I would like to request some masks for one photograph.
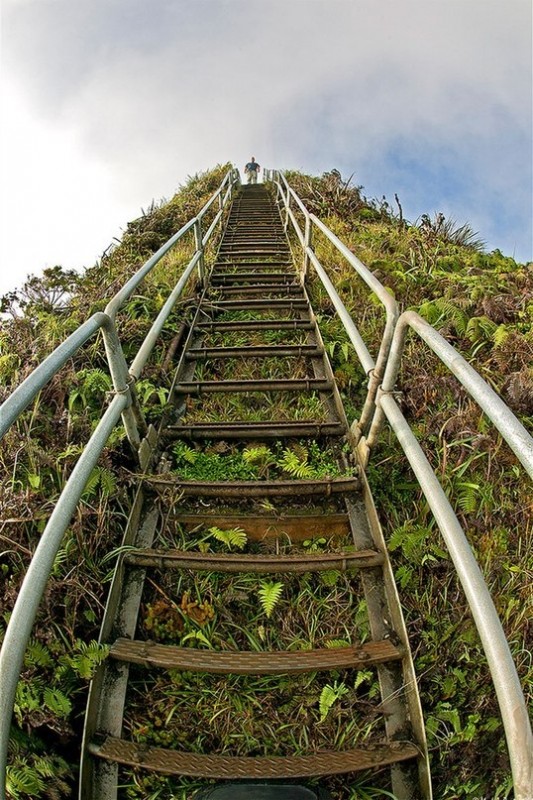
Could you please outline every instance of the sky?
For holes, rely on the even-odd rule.
[[[29,274],[57,264],[78,269],[93,265],[112,241],[154,200],[170,198],[187,177],[229,160],[241,169],[252,155],[266,168],[294,169],[316,174],[336,168],[363,188],[367,197],[399,196],[405,216],[412,221],[424,213],[441,212],[461,223],[468,222],[488,245],[527,263],[532,255],[532,13],[529,0],[153,0],[1,0],[2,205],[0,223],[0,294],[21,285]]]

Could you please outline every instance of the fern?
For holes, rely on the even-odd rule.
[[[99,487],[100,493],[103,497],[109,497],[116,491],[116,479],[113,473],[104,467],[96,466],[91,473],[87,482],[82,496],[86,499],[95,495]]]
[[[304,448],[302,448],[305,452],[300,456],[287,447],[283,452],[282,456],[277,463],[283,470],[293,477],[300,479],[306,479],[315,477],[315,471],[312,466],[308,464],[308,455]]]
[[[347,648],[351,646],[347,640],[341,639],[330,639],[325,642],[326,648],[331,649]]]
[[[47,708],[59,717],[67,717],[72,709],[72,702],[58,689],[45,688],[43,695],[44,702]]]
[[[45,783],[33,767],[22,760],[16,767],[7,767],[6,774],[6,787],[8,795],[15,800],[19,800],[19,798],[35,797],[39,796],[45,789]]]
[[[101,645],[95,641],[91,641],[89,644],[77,639],[76,646],[79,652],[72,655],[67,655],[62,658],[61,662],[69,667],[80,677],[86,679],[92,678],[97,667],[107,658],[109,651],[108,645]]]
[[[199,454],[198,451],[190,447],[182,442],[178,442],[174,448],[174,453],[176,456],[178,465],[182,461],[192,465],[196,462]]]
[[[235,547],[242,550],[247,545],[247,535],[244,530],[237,528],[227,530],[223,530],[216,527],[211,527],[209,530],[210,535],[219,541],[225,544],[228,548]]]
[[[277,582],[269,582],[263,581],[259,590],[258,593],[263,610],[269,619],[280,599],[283,588],[283,583]]]
[[[47,647],[35,639],[30,641],[25,654],[24,661],[25,666],[32,666],[49,667],[53,665],[53,659]]]
[[[320,722],[323,722],[327,717],[332,706],[343,696],[347,694],[349,690],[343,682],[339,683],[336,680],[332,685],[328,684],[323,687],[319,700]]]

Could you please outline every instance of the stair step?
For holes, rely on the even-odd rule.
[[[223,272],[212,272],[210,278],[212,285],[225,285],[234,283],[238,281],[259,281],[263,283],[296,283],[296,273],[270,272],[262,272],[258,270],[257,271],[241,272],[234,274]]]
[[[212,321],[197,323],[194,329],[217,331],[228,331],[233,330],[240,331],[247,330],[251,331],[274,330],[314,330],[315,324],[305,319],[284,319],[270,320],[258,319],[256,320],[240,320],[222,322]]]
[[[364,550],[355,552],[327,553],[307,553],[284,555],[255,555],[228,553],[202,553],[193,551],[141,549],[134,551],[126,551],[123,561],[131,566],[170,569],[235,573],[250,573],[265,574],[317,572],[331,570],[346,572],[350,570],[370,568],[381,566],[384,562],[384,554],[373,550]]]
[[[120,638],[111,646],[110,656],[117,660],[153,667],[220,674],[259,675],[292,674],[337,669],[364,669],[371,665],[400,660],[403,653],[388,640],[372,642],[352,647],[316,649],[307,651],[229,652],[216,652],[160,644],[150,641],[138,641]]]
[[[248,541],[271,541],[279,539],[293,543],[303,542],[319,535],[331,539],[339,539],[343,540],[351,534],[349,517],[346,513],[326,514],[293,514],[244,514],[222,514],[218,510],[214,512],[196,511],[192,513],[179,512],[171,514],[171,518],[188,529],[202,527],[209,528],[215,526],[223,530],[241,529],[246,533]]]
[[[303,290],[299,283],[294,283],[262,284],[258,281],[253,284],[229,285],[212,285],[212,289],[223,292],[228,295],[235,294],[263,294],[273,292],[283,293],[287,295],[299,294],[303,296]]]
[[[333,387],[332,383],[325,379],[259,379],[257,380],[199,381],[182,382],[175,387],[174,392],[178,395],[199,395],[209,393],[283,392],[322,391],[330,391]]]
[[[178,477],[171,479],[167,478],[147,476],[144,481],[158,489],[162,487],[172,487],[179,491],[185,496],[190,496],[222,498],[233,497],[294,496],[298,497],[309,496],[329,496],[333,494],[356,492],[360,487],[358,479],[354,477],[344,477],[316,480],[279,480],[206,482],[182,480]]]
[[[269,357],[317,357],[322,356],[324,352],[323,348],[312,344],[305,345],[276,345],[254,346],[228,347],[213,347],[191,348],[185,354],[187,360],[235,358],[238,357],[252,357],[256,358]]]
[[[164,439],[188,439],[192,440],[205,439],[278,439],[286,437],[308,437],[321,438],[325,436],[343,436],[346,432],[346,428],[342,422],[323,422],[317,421],[297,422],[282,420],[250,423],[245,421],[238,421],[217,423],[178,424],[169,426],[162,434]]]
[[[233,300],[219,300],[213,301],[214,305],[230,309],[260,309],[265,308],[269,309],[274,307],[277,308],[287,308],[308,309],[309,305],[306,299],[270,299],[260,300],[249,299],[245,301]]]
[[[142,768],[163,774],[225,779],[313,777],[359,771],[417,758],[420,750],[413,743],[403,741],[386,744],[378,743],[348,751],[320,751],[311,755],[282,757],[235,757],[219,755],[202,755],[149,746],[106,735],[102,743],[93,742],[89,743],[89,750],[94,756],[129,766]]]

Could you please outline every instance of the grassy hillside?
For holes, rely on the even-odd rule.
[[[485,254],[473,231],[437,216],[409,224],[385,202],[370,201],[334,171],[318,178],[292,173],[287,177],[306,204],[359,256],[405,308],[415,309],[446,336],[500,393],[529,429],[533,431],[533,270],[497,252]],[[393,557],[415,655],[432,754],[435,788],[438,799],[508,797],[506,750],[493,691],[473,625],[428,508],[392,435],[386,429],[369,467],[371,481]],[[133,468],[123,431],[117,429],[91,479],[59,554],[28,653],[17,699],[10,780],[12,797],[68,797],[75,782],[75,766],[88,678],[105,653],[95,643],[114,560],[103,555],[118,548],[131,499],[129,471]],[[531,688],[531,623],[532,523],[530,486],[512,454],[456,382],[422,344],[410,341],[401,378],[404,411],[453,500],[495,598],[525,687]],[[3,575],[0,636],[39,535],[83,445],[101,414],[110,384],[100,342],[90,341],[50,384],[2,442],[0,455],[5,478],[0,499],[0,537]],[[110,297],[162,243],[199,209],[218,186],[229,165],[191,179],[168,204],[153,207],[129,225],[121,243],[95,267],[80,275],[54,268],[2,301],[8,315],[0,327],[0,401],[82,320],[105,306]],[[129,302],[119,320],[128,362],[187,261],[186,245],[172,252]],[[347,340],[324,291],[312,278],[311,293],[350,419],[357,417],[364,395],[365,377],[344,345]],[[341,263],[328,243],[317,238],[314,245],[375,356],[383,326],[382,312],[355,274]],[[146,414],[155,420],[164,407],[168,349],[188,311],[187,300],[173,312],[162,341],[138,389]],[[163,371],[163,390],[157,391],[152,379]]]

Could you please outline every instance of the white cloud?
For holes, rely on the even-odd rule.
[[[118,212],[128,210],[131,216],[154,197],[169,196],[186,175],[228,160],[241,164],[253,153],[263,165],[318,170],[340,167],[376,194],[400,190],[406,205],[426,202],[431,210],[448,204],[457,217],[466,209],[504,247],[503,209],[515,209],[506,224],[515,226],[522,258],[527,258],[530,199],[531,83],[531,10],[527,0],[448,0],[444,3],[433,0],[282,0],[158,0],[151,4],[134,0],[28,0],[7,3],[7,67],[29,99],[30,125],[47,126],[40,138],[56,157],[66,138],[70,162],[55,164],[69,203],[57,199],[65,220],[76,205],[68,174],[79,170],[93,200],[92,225],[107,231]],[[458,179],[423,186],[424,175],[439,176],[445,171]]]

